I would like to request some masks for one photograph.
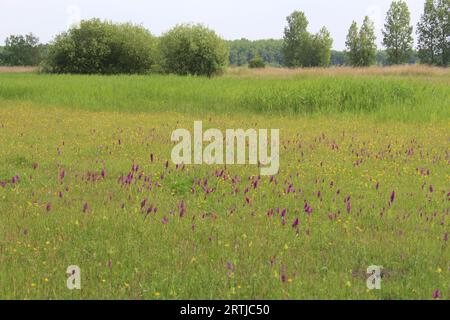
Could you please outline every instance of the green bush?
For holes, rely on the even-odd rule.
[[[86,21],[82,21],[79,26],[57,36],[49,48],[48,56],[43,64],[43,70],[47,72],[58,73],[101,74],[114,74],[125,73],[134,74],[151,72],[157,65],[158,60],[157,41],[145,27],[129,24],[116,24],[109,22],[102,22],[98,18]]]
[[[220,74],[224,70],[228,63],[229,55],[229,51],[225,41],[218,36],[215,32],[199,24],[182,24],[175,27],[163,35],[160,40],[160,46],[163,62],[163,70],[168,73],[172,73],[182,75],[205,75],[209,77],[216,74]]]
[[[266,64],[262,58],[258,55],[257,54],[254,58],[249,61],[248,66],[248,67],[252,69],[257,68],[265,68]]]

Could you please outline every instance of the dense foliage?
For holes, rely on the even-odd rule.
[[[450,58],[450,0],[426,0],[424,7],[424,12],[417,26],[418,40],[418,46],[419,56],[422,62],[424,63],[442,66],[448,66]]]
[[[182,24],[175,27],[163,35],[160,40],[160,48],[162,56],[162,67],[165,72],[183,75],[201,75],[210,76],[221,73],[228,64],[229,52],[224,40],[218,36],[215,32],[199,24]]]
[[[156,65],[158,58],[156,38],[151,35],[149,31],[143,27],[130,24],[114,24],[110,22],[104,22],[96,19],[82,21],[79,27],[75,27],[57,36],[54,42],[50,44],[48,56],[44,66],[45,71],[56,73],[96,74],[143,73],[151,71]]]
[[[17,66],[33,66],[37,65],[41,62],[43,54],[45,54],[46,46],[39,43],[39,39],[31,33],[26,35],[12,35],[5,39],[5,46],[0,48],[0,65]]]
[[[265,68],[266,64],[262,58],[260,58],[262,57],[258,55],[249,61],[249,68],[255,69],[256,68]]]
[[[307,28],[309,23],[304,13],[299,11],[296,11],[286,18],[288,23],[284,31],[283,53],[285,65],[288,67],[313,67],[318,66],[325,67],[330,64],[331,46],[332,48],[333,41],[328,30],[324,27],[315,35],[308,33]]]
[[[364,20],[363,24],[360,29],[355,21],[351,24],[347,37],[346,46],[350,65],[360,67],[365,67],[370,66],[376,63],[377,49],[375,32],[373,23],[367,15]]]
[[[392,2],[391,6],[386,16],[386,21],[383,33],[383,45],[386,47],[386,51],[389,64],[400,64],[407,63],[411,57],[413,41],[412,33],[414,28],[410,24],[410,12],[407,3],[403,0],[397,0]]]
[[[283,41],[272,39],[251,41],[246,39],[241,39],[239,40],[227,41],[230,51],[230,65],[240,66],[248,64],[255,56],[259,56],[268,64],[274,66],[281,66],[284,64],[283,59],[282,46],[283,48]]]

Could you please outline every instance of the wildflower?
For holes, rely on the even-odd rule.
[[[299,223],[299,219],[297,217],[292,226],[294,228],[298,227]]]
[[[182,200],[179,205],[179,215],[180,217],[184,217],[184,216],[186,212],[186,207],[184,201],[185,200]]]
[[[390,198],[390,203],[392,204],[394,202],[396,195],[395,191],[392,191]]]
[[[46,207],[46,211],[49,212],[51,209],[51,203],[47,203]]]
[[[141,210],[143,210],[146,205],[147,201],[147,199],[144,199],[142,200],[140,206],[141,204]]]
[[[437,289],[433,292],[433,296],[432,294],[433,299],[438,299],[442,297],[442,294],[440,290],[438,289]]]
[[[232,262],[227,262],[226,264],[226,268],[231,271],[234,271],[235,270],[234,266]]]
[[[304,209],[305,213],[311,214],[313,211],[313,209],[309,206],[307,202],[305,202]]]
[[[87,202],[85,203],[84,203],[82,212],[85,213],[89,210],[89,206]]]
[[[165,215],[162,220],[162,223],[165,225],[167,225],[169,221],[167,217]]]

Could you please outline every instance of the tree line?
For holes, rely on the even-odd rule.
[[[383,37],[382,42],[384,49],[377,48],[374,24],[368,16],[364,17],[361,27],[353,20],[348,32],[345,51],[331,50],[333,42],[327,29],[323,27],[316,35],[308,32],[308,20],[303,12],[297,11],[288,16],[283,40],[267,40],[251,41],[244,39],[230,42],[230,64],[239,66],[245,65],[256,57],[260,57],[267,63],[274,66],[301,67],[319,67],[348,65],[358,67],[370,66],[375,64],[382,65],[412,64],[419,62],[432,65],[448,66],[450,51],[450,26],[449,22],[450,8],[450,0],[426,0],[423,13],[417,26],[418,44],[416,51],[413,47],[413,28],[407,3],[403,0],[394,0],[386,14],[385,24],[382,31]]]
[[[417,39],[417,51],[413,47],[413,28],[407,3],[403,0],[394,0],[386,14],[382,43],[384,49],[377,48],[374,24],[367,15],[360,26],[354,20],[350,26],[345,43],[346,51],[332,50],[333,41],[326,27],[322,27],[318,33],[313,34],[308,31],[308,20],[304,12],[296,11],[288,16],[283,39],[272,39],[252,41],[245,39],[226,41],[221,38],[213,31],[199,24],[179,24],[158,38],[143,27],[131,24],[117,24],[97,19],[82,21],[80,25],[58,35],[50,44],[44,45],[33,35],[13,35],[7,38],[4,46],[0,48],[0,65],[41,65],[44,71],[58,73],[100,73],[105,74],[128,73],[147,73],[154,72],[201,75],[211,76],[222,72],[227,65],[246,66],[257,68],[263,67],[267,64],[274,66],[299,67],[326,67],[332,65],[347,65],[362,67],[373,65],[390,65],[420,62],[431,65],[448,66],[450,54],[450,26],[449,22],[450,0],[425,0],[424,10],[416,29]]]
[[[448,66],[449,62],[450,42],[450,26],[449,22],[450,8],[450,0],[426,0],[423,13],[417,26],[418,44],[417,51],[417,55],[422,63],[441,66]],[[382,32],[383,36],[382,42],[385,50],[387,64],[394,65],[408,63],[415,59],[413,47],[413,27],[410,22],[410,13],[407,4],[404,0],[396,0],[391,3]],[[377,59],[377,49],[375,32],[373,22],[366,16],[360,28],[355,20],[353,21],[348,32],[346,43],[347,53],[349,64],[353,66],[369,66],[374,64]]]

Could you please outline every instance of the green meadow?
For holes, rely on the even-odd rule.
[[[450,251],[448,239],[450,228],[450,177],[449,172],[450,72],[382,73],[367,69],[367,73],[336,72],[262,73],[231,72],[216,78],[167,76],[88,76],[3,73],[0,80],[0,299],[450,299]],[[178,128],[192,129],[195,120],[203,120],[203,127],[223,129],[280,128],[280,172],[272,177],[260,176],[258,166],[210,166],[206,165],[176,166],[171,162],[171,133]],[[370,265],[383,266],[381,290],[368,290],[366,270]],[[81,268],[81,290],[68,290],[66,268],[75,264]]]

